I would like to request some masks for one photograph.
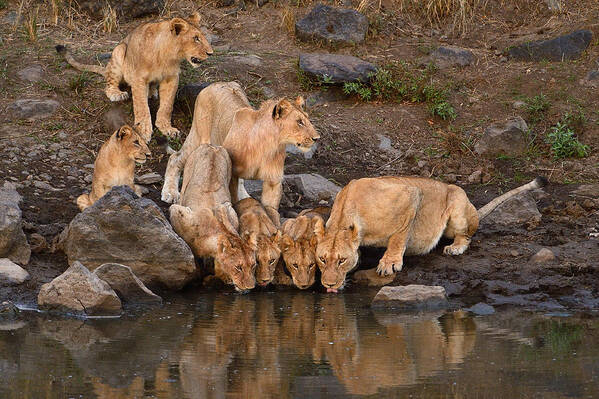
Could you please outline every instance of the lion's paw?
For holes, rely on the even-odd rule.
[[[161,133],[170,138],[175,138],[179,136],[180,132],[177,128],[174,127],[169,124],[165,124],[157,122],[156,121],[156,126],[157,126]]]
[[[402,270],[403,262],[403,257],[396,257],[392,256],[384,255],[379,262],[377,269],[377,273],[381,276],[389,276],[393,274]]]
[[[111,102],[118,102],[127,100],[129,97],[129,93],[127,92],[122,91],[118,90],[111,90],[106,92],[107,97],[109,98]]]
[[[460,246],[448,245],[450,246],[445,246],[443,252],[446,255],[460,255],[464,253],[467,248],[466,246]]]
[[[161,200],[166,203],[172,203],[170,204],[177,203],[179,200],[180,194],[178,191],[174,190],[163,190],[161,194]]]

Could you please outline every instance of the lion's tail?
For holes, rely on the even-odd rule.
[[[73,58],[71,54],[65,46],[61,45],[58,45],[55,47],[57,52],[63,56],[69,64],[80,71],[84,71],[96,73],[105,76],[105,67],[94,65],[84,64],[80,63]]]
[[[494,199],[490,202],[482,207],[477,211],[479,219],[481,220],[487,216],[498,206],[510,198],[522,192],[539,188],[543,187],[549,182],[545,177],[539,176],[532,181],[524,185],[511,190],[504,194]]]
[[[87,207],[91,206],[92,204],[91,200],[88,194],[82,194],[77,198],[76,202],[78,207],[79,207],[80,211],[84,211]]]

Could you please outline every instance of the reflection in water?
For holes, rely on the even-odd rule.
[[[402,397],[408,394],[418,397],[462,396],[476,387],[476,391],[504,397],[529,396],[541,390],[544,397],[561,397],[565,390],[571,396],[584,395],[576,373],[565,374],[558,388],[550,381],[542,388],[544,373],[557,351],[571,353],[581,346],[595,347],[596,341],[586,342],[582,324],[557,326],[543,317],[494,316],[480,322],[461,311],[413,315],[373,312],[358,294],[328,295],[299,292],[242,295],[198,294],[194,302],[180,301],[137,317],[99,321],[31,319],[25,328],[0,332],[0,398],[77,396],[105,398],[320,398],[372,395],[379,397]],[[511,374],[503,372],[512,368],[514,355],[529,363]],[[537,383],[521,383],[520,372],[534,373]],[[576,366],[564,355],[568,370]],[[586,370],[585,378],[598,371]],[[485,384],[493,388],[483,391]]]

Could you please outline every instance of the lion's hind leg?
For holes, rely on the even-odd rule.
[[[465,192],[459,187],[450,187],[449,200],[448,199],[449,217],[443,236],[454,240],[452,244],[444,247],[444,254],[449,255],[460,255],[464,253],[469,246],[472,237],[477,230],[479,221],[476,209],[469,201]]]
[[[106,67],[105,74],[106,82],[105,95],[113,102],[123,101],[129,98],[129,93],[120,90],[119,86],[124,77],[122,68],[127,45],[121,42],[113,51],[109,62]]]

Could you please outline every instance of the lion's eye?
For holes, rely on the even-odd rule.
[[[270,259],[269,262],[269,264],[272,264],[270,265],[274,264],[274,263],[276,259]]]
[[[134,143],[134,145],[139,146],[140,146],[140,144],[138,140],[135,140]]]
[[[303,128],[304,124],[303,120],[299,119],[298,118],[297,123],[301,128],[302,126]]]
[[[311,263],[309,267],[311,269],[313,269],[315,267],[315,263]]]
[[[319,257],[319,259],[323,264],[326,263],[326,259],[323,257]]]
[[[195,36],[194,39],[195,42],[200,42],[200,40],[199,36]]]
[[[240,272],[242,271],[242,265],[236,265],[235,267],[235,271],[236,269],[239,273]]]
[[[345,263],[347,259],[345,258],[339,258],[339,264],[341,264]]]

